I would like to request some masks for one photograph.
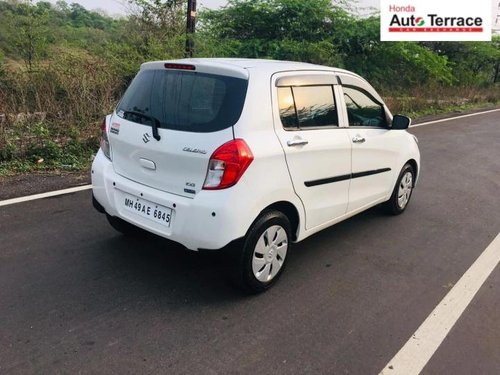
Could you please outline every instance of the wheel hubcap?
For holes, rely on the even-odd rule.
[[[269,282],[276,276],[283,265],[287,253],[288,245],[288,237],[284,228],[278,225],[274,225],[266,229],[260,237],[255,247],[252,260],[252,269],[255,277],[262,282]]]
[[[399,185],[398,196],[398,205],[400,209],[404,209],[408,203],[408,202],[410,198],[413,186],[413,177],[412,173],[409,171],[403,175]]]

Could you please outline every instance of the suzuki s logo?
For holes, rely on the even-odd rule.
[[[147,144],[149,142],[150,142],[151,135],[147,134],[149,133],[144,133],[143,138],[142,137],[143,142]]]

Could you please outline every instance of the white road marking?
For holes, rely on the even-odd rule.
[[[83,185],[85,186],[80,186],[67,189],[38,194],[22,197],[5,200],[0,202],[0,207],[28,201],[57,196],[87,190],[91,189],[93,185]]]
[[[90,185],[85,185],[85,186],[55,191],[39,194],[23,197],[0,201],[0,207],[13,204],[39,199],[61,195],[90,189],[93,187]],[[490,110],[476,113],[449,118],[418,124],[412,125],[411,128],[423,126],[458,119],[484,114],[500,111],[500,109]]]
[[[500,109],[495,109],[491,110],[480,112],[464,115],[448,118],[432,121],[422,123],[409,126],[412,128],[430,125],[434,124],[448,121],[452,120],[465,118],[474,116],[479,115],[491,113],[495,112],[500,111]]]
[[[380,373],[379,375],[416,375],[420,373],[431,358],[486,280],[500,262],[500,232],[497,236],[472,265],[432,312],[401,349]]]

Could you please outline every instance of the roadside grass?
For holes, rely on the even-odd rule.
[[[96,151],[92,151],[86,155],[71,155],[67,160],[52,160],[48,162],[36,162],[29,160],[15,160],[0,162],[0,177],[9,176],[20,174],[44,172],[58,173],[63,172],[77,172],[84,171],[89,169]]]
[[[19,121],[9,124],[3,124],[2,143],[0,150],[0,176],[39,172],[78,171],[88,169],[99,146],[98,136],[99,126],[95,124],[95,130],[87,126],[66,128],[62,131],[60,126],[43,122],[30,123],[29,121]]]
[[[500,84],[496,84],[491,86],[483,87],[417,87],[408,92],[397,94],[391,94],[383,95],[384,99],[393,114],[403,114],[415,119],[425,116],[467,111],[485,108],[486,109],[500,106]]]
[[[99,147],[100,125],[106,113],[110,113],[124,89],[126,79],[105,59],[99,58],[83,50],[53,47],[52,51],[57,59],[38,64],[31,70],[21,68],[11,63],[4,67],[4,75],[0,74],[0,175],[26,173],[41,171],[77,171],[89,168],[93,155]]]

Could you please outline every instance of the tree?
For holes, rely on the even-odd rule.
[[[500,82],[500,36],[498,35],[497,35],[493,37],[492,42],[497,51],[496,62],[495,61],[494,74],[493,83],[495,83]]]
[[[47,14],[46,9],[43,5],[39,8],[32,4],[32,0],[25,3],[17,4],[17,10],[18,14],[13,21],[13,25],[17,31],[13,39],[18,53],[23,60],[28,71],[32,72],[38,58],[45,54],[47,46],[47,41],[46,37],[47,31]]]
[[[68,3],[64,0],[57,0],[55,6],[55,8],[59,11],[64,14],[68,14],[70,11],[70,9]]]
[[[199,37],[203,54],[217,56],[260,57],[301,61],[348,68],[364,76],[378,85],[384,84],[398,87],[432,82],[449,84],[453,79],[447,59],[416,43],[405,42],[391,43],[380,41],[380,21],[379,17],[359,18],[347,12],[344,7],[353,6],[350,0],[341,0],[342,7],[335,5],[329,0],[229,0],[228,5],[222,9],[207,11],[202,15],[202,33]]]
[[[498,72],[500,61],[500,36],[494,36],[492,42],[427,42],[423,44],[441,56],[447,56],[450,62],[453,66],[453,73],[457,81],[466,84],[473,84],[479,81],[485,83],[497,82],[498,78]]]
[[[410,85],[443,84],[451,84],[453,80],[452,72],[446,56],[441,56],[426,47],[414,42],[380,42],[380,21],[379,17],[364,18],[347,20],[348,24],[337,30],[334,35],[335,42],[339,47],[344,60],[344,65],[347,69],[355,71],[378,86],[389,86],[389,90]]]
[[[129,0],[129,3],[132,7],[132,13],[131,18],[138,20],[157,32],[160,31],[166,36],[175,36],[184,31],[184,17],[185,1],[173,0]]]
[[[127,38],[129,45],[136,49],[140,55],[149,58],[164,58],[181,57],[183,53],[185,13],[185,2],[177,0],[128,0],[131,7],[131,14],[125,27],[128,31],[125,36]]]
[[[0,82],[5,76],[5,67],[4,56],[2,52],[0,50]]]
[[[227,6],[218,10],[205,11],[201,18],[202,34],[198,39],[212,41],[203,45],[203,49],[211,54],[226,55],[234,54],[238,56],[255,58],[260,57],[306,61],[319,63],[334,64],[340,62],[335,47],[330,36],[337,23],[348,16],[347,12],[327,0],[311,0],[307,1],[295,0],[230,0]]]

